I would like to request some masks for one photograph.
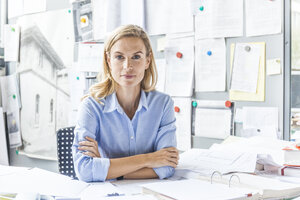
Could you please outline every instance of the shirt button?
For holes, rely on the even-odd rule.
[[[132,139],[135,137],[131,136],[131,140]]]

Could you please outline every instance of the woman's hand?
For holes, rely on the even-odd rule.
[[[85,137],[86,140],[87,138],[87,141],[83,141],[79,142],[80,147],[79,145],[78,149],[81,150],[85,151],[83,153],[83,154],[93,157],[98,157],[100,158],[101,156],[98,149],[98,145],[97,141],[89,137]]]
[[[174,147],[171,147],[167,148],[161,149],[155,152],[146,154],[147,156],[146,160],[148,161],[147,166],[150,168],[154,168],[166,166],[170,166],[174,168],[176,168],[178,164],[179,156],[178,150]]]

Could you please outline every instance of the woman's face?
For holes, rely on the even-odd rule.
[[[146,57],[146,48],[144,44],[142,39],[134,37],[126,37],[117,41],[112,47],[110,53],[107,57],[107,61],[113,78],[119,85],[121,87],[140,87],[140,84],[144,77],[145,70],[149,67],[150,60],[150,56]]]

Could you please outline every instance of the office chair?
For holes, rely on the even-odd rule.
[[[71,148],[73,143],[74,133],[73,134],[75,126],[71,127],[68,127],[62,128],[57,131],[57,147],[58,163],[59,171],[61,174],[69,176],[76,179],[76,175],[74,169],[72,153],[72,149]]]

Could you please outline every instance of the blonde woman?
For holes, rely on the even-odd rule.
[[[79,115],[76,127],[74,131],[75,135],[73,146],[73,155],[75,171],[79,179],[87,182],[96,181],[104,181],[108,179],[119,179],[126,178],[130,179],[149,178],[166,178],[174,175],[174,169],[178,163],[178,150],[176,149],[175,124],[175,119],[172,100],[168,95],[155,91],[155,87],[157,79],[157,73],[153,54],[149,39],[147,35],[140,27],[133,25],[126,25],[115,30],[106,41],[104,49],[103,72],[101,75],[100,82],[91,87],[89,95],[82,101],[79,111]]]

